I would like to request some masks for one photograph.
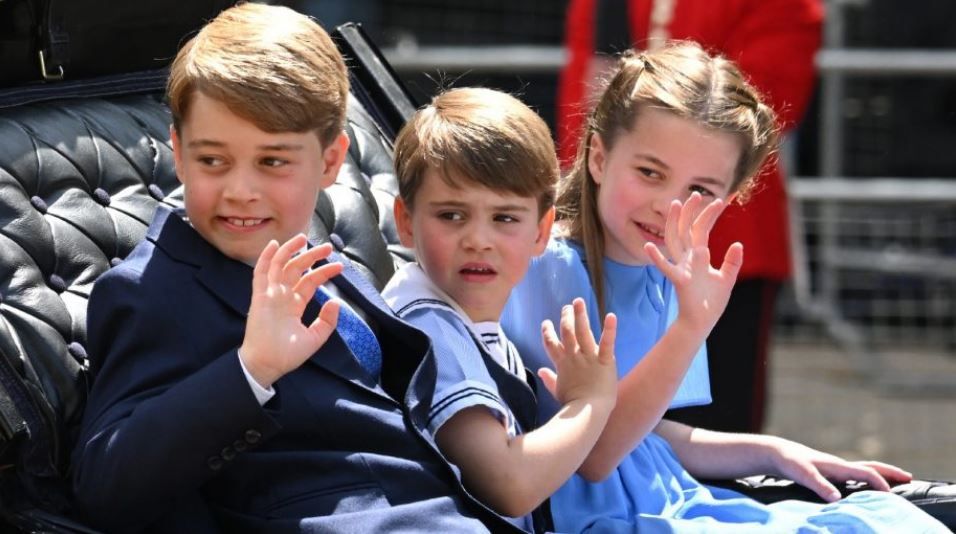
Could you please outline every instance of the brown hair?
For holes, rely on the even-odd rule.
[[[458,88],[441,93],[428,105],[417,111],[397,136],[394,153],[395,164],[401,199],[411,209],[425,172],[430,167],[437,169],[445,182],[454,187],[453,174],[472,183],[497,191],[506,191],[521,196],[538,198],[539,218],[553,205],[559,169],[549,128],[538,115],[515,97],[495,90],[480,88]]]
[[[172,65],[167,85],[167,94],[174,126],[178,132],[187,114],[194,94],[198,91],[225,104],[232,112],[267,132],[297,132],[316,131],[324,145],[332,142],[344,129],[348,86],[348,76],[344,61],[328,34],[312,19],[285,7],[246,3],[223,11],[180,49]]]
[[[597,207],[597,187],[588,169],[589,147],[593,135],[599,135],[605,150],[610,150],[622,132],[631,132],[645,107],[662,109],[716,131],[732,133],[739,137],[742,148],[731,189],[739,198],[746,197],[758,172],[777,145],[779,131],[775,114],[754,87],[750,85],[734,63],[718,55],[710,55],[694,42],[673,42],[659,49],[646,53],[627,52],[619,60],[617,69],[587,120],[573,167],[560,185],[557,203],[558,217],[567,221],[567,235],[583,244],[590,278],[601,312],[605,309],[603,273],[604,234]]]

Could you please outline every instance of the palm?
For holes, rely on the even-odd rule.
[[[309,325],[303,325],[301,318],[308,303],[313,297],[318,286],[340,273],[343,266],[338,263],[330,263],[311,269],[316,262],[328,256],[332,248],[327,245],[316,247],[295,255],[305,244],[305,236],[297,236],[281,246],[274,242],[270,243],[262,253],[255,267],[253,279],[253,293],[242,347],[240,353],[247,368],[261,384],[268,385],[299,366],[322,346],[336,327],[338,314],[338,304],[334,301],[327,302],[322,308],[318,317]]]
[[[683,204],[676,200],[671,205],[665,228],[665,244],[669,261],[654,244],[645,245],[652,260],[674,285],[677,293],[678,305],[683,317],[697,327],[709,330],[716,323],[726,306],[742,262],[742,246],[737,242],[729,248],[720,269],[711,267],[709,250],[707,246],[711,229],[725,206],[719,198],[704,206],[700,195],[695,193]]]

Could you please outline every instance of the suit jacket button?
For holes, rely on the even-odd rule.
[[[213,456],[208,458],[207,463],[208,466],[211,470],[216,471],[220,470],[224,464],[223,460],[218,456]]]
[[[248,447],[248,445],[245,441],[241,440],[236,440],[233,445],[233,449],[237,452],[241,453],[246,451]]]
[[[255,430],[247,430],[245,433],[245,439],[247,443],[252,444],[256,444],[261,438],[261,433]]]
[[[221,454],[222,459],[226,461],[230,461],[234,459],[236,455],[236,451],[231,447],[228,446],[222,449]]]

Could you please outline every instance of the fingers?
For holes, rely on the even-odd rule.
[[[285,267],[294,254],[300,250],[306,245],[307,239],[303,234],[298,234],[281,245],[273,256],[269,265],[268,274],[268,282],[272,284],[281,282],[281,278]]]
[[[556,364],[562,359],[564,347],[558,338],[553,323],[549,320],[544,320],[541,325],[542,341],[548,355],[552,362]]]
[[[811,467],[808,472],[802,473],[806,476],[801,479],[796,481],[818,494],[821,498],[827,502],[833,502],[841,499],[841,494],[838,489],[821,474],[819,470]]]
[[[314,296],[313,295],[318,287],[341,273],[343,269],[342,263],[338,262],[330,262],[313,269],[302,275],[293,288],[294,292],[300,296],[305,303]]]
[[[865,461],[860,463],[873,469],[883,477],[888,480],[899,483],[910,482],[913,478],[913,474],[896,466],[876,461]]]
[[[839,477],[844,480],[852,480],[865,482],[869,484],[872,489],[879,491],[890,491],[890,485],[882,475],[874,468],[863,463],[844,464]]]
[[[324,243],[293,256],[283,267],[283,274],[294,278],[300,275],[321,259],[327,258],[333,248],[330,243]]]
[[[616,315],[612,313],[608,313],[605,318],[604,322],[604,326],[599,345],[598,354],[599,361],[604,364],[612,364],[615,360],[615,347],[617,324],[617,320]]]
[[[268,274],[272,264],[272,260],[280,246],[276,240],[271,240],[260,254],[255,266],[253,274],[253,288],[254,292],[262,292],[268,284]]]
[[[680,230],[680,217],[682,210],[682,205],[680,201],[675,199],[671,202],[665,223],[664,232],[664,244],[672,258],[678,258],[682,255],[683,249],[681,245]]]
[[[645,252],[657,268],[669,279],[674,282],[679,275],[679,269],[669,261],[655,244],[649,242],[644,244],[644,250]]]
[[[707,247],[709,240],[709,236],[718,218],[723,211],[726,205],[721,199],[717,198],[707,204],[695,218],[692,226],[689,246],[697,247],[702,246]]]
[[[702,197],[698,192],[693,192],[683,205],[678,222],[678,233],[682,248],[687,249],[693,246],[692,233],[698,217],[701,211],[703,202]]]
[[[573,305],[566,305],[562,307],[560,321],[560,325],[561,341],[566,351],[572,353],[578,352],[579,348],[578,341],[575,335],[574,310]]]
[[[572,303],[573,310],[575,337],[580,349],[587,354],[595,354],[598,350],[597,344],[594,339],[590,326],[585,304],[583,298],[575,298]]]
[[[308,328],[315,333],[319,345],[324,344],[332,334],[336,327],[339,314],[340,306],[339,302],[335,299],[329,299],[322,307],[318,316]]]
[[[558,398],[557,380],[558,378],[556,373],[552,370],[548,368],[540,368],[537,373],[543,384],[552,396],[556,399]]]
[[[743,244],[736,242],[730,246],[725,254],[720,270],[725,279],[735,281],[743,264]]]

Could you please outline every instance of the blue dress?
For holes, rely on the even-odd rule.
[[[628,532],[653,533],[842,532],[851,533],[950,532],[944,526],[901,497],[885,492],[863,491],[831,504],[788,501],[765,505],[730,490],[702,485],[684,469],[667,441],[651,432],[622,462],[606,480],[592,484],[575,475],[551,497],[551,507],[557,532],[621,533]],[[530,368],[552,367],[541,345],[539,323],[546,318],[555,320],[562,306],[578,295],[588,302],[592,328],[599,333],[596,305],[578,243],[554,238],[543,255],[535,259],[523,281],[514,290],[502,318],[502,325]],[[654,266],[628,266],[604,260],[608,309],[619,316],[619,333],[615,348],[620,376],[639,361],[676,315],[676,300],[668,296],[672,291],[663,275]],[[671,406],[708,403],[705,363],[701,365],[702,354],[698,354]],[[539,402],[539,419],[550,417],[557,408],[556,402]]]

